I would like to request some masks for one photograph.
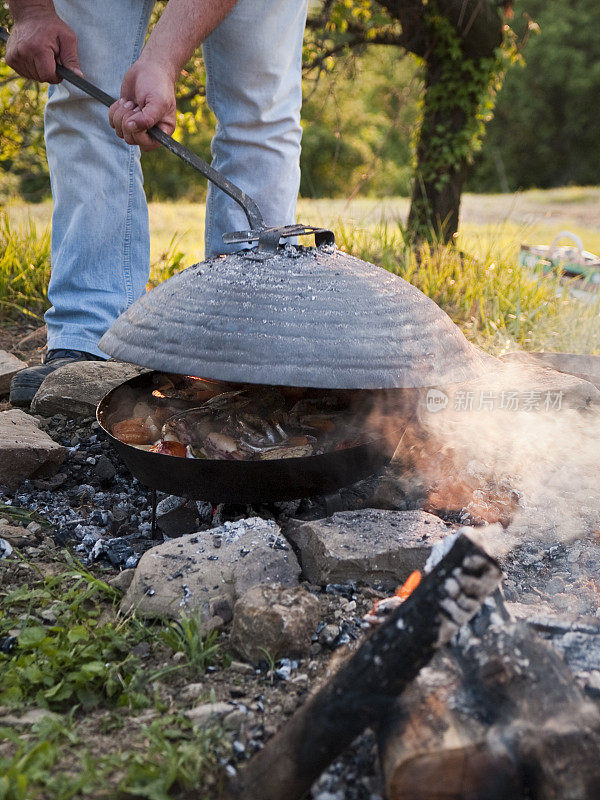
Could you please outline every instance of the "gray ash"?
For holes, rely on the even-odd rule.
[[[74,422],[59,414],[49,418],[39,417],[40,426],[54,439],[68,448],[68,455],[58,474],[48,479],[34,479],[23,482],[16,491],[11,492],[5,487],[0,487],[0,502],[37,512],[52,526],[51,534],[58,545],[70,545],[83,561],[89,563],[101,559],[116,568],[134,567],[144,551],[155,544],[151,538],[151,491],[137,481],[120,461],[93,418]]]

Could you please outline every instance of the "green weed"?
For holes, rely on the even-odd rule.
[[[155,635],[149,628],[131,624],[126,620],[117,618],[115,609],[120,594],[71,559],[70,567],[57,576],[46,576],[32,586],[24,585],[0,595],[0,636],[5,636],[16,629],[18,633],[15,648],[8,654],[0,653],[0,669],[3,677],[0,689],[0,702],[15,707],[32,702],[41,707],[59,710],[78,704],[87,709],[103,704],[136,707],[146,706],[150,701],[143,690],[144,674],[140,661],[131,652],[131,648],[143,638],[150,638]],[[50,622],[41,618],[40,613],[45,610],[51,611]]]
[[[127,747],[122,747],[118,739],[107,740],[102,737],[90,746],[82,724],[69,717],[40,720],[26,736],[9,728],[0,728],[0,737],[12,744],[10,756],[0,755],[0,800],[68,800],[72,798],[93,798],[97,800],[111,800],[139,797],[149,800],[170,800],[174,789],[194,789],[200,792],[207,785],[217,786],[220,776],[219,758],[228,751],[220,727],[201,729],[193,726],[183,716],[166,714],[146,725],[138,725],[129,729]],[[215,796],[212,792],[204,797]]]
[[[590,294],[584,301],[571,293],[572,286],[561,283],[556,275],[541,277],[518,266],[518,248],[522,241],[549,243],[560,229],[569,228],[581,236],[587,249],[600,251],[600,235],[595,224],[598,188],[570,189],[525,192],[517,195],[464,195],[462,206],[462,220],[456,248],[438,247],[415,254],[406,250],[399,221],[407,215],[408,201],[402,198],[339,200],[299,201],[299,217],[304,222],[334,228],[339,246],[364,259],[380,265],[410,281],[447,311],[470,339],[495,354],[514,348],[600,353],[599,299]],[[199,203],[150,203],[152,269],[149,283],[153,285],[202,258],[203,208]],[[30,205],[14,203],[2,213],[2,224],[12,244],[0,246],[0,254],[26,247],[30,229],[33,251],[48,239],[34,234],[49,222],[51,204]],[[9,256],[0,257],[0,303],[16,315],[15,306],[36,313],[46,307],[45,286],[48,261],[40,258],[39,265],[26,273],[31,279],[36,272],[36,281],[15,300],[15,290],[6,279]],[[18,258],[17,263],[36,263],[34,258]],[[551,221],[543,214],[551,211]]]
[[[159,636],[161,640],[175,652],[180,652],[184,654],[184,661],[180,664],[167,667],[157,673],[161,676],[177,669],[186,668],[196,677],[203,675],[208,667],[213,663],[219,650],[218,633],[215,629],[203,637],[200,618],[196,615],[184,615],[180,619],[172,621],[169,625],[161,630]]]
[[[519,265],[515,246],[488,240],[486,249],[475,252],[466,252],[451,246],[424,246],[416,252],[405,247],[401,228],[393,223],[384,223],[373,229],[363,230],[340,225],[337,236],[339,246],[362,259],[377,264],[407,280],[442,307],[471,340],[494,352],[499,352],[517,347],[527,349],[570,349],[580,352],[600,352],[599,299],[584,302],[571,294],[572,282],[565,284],[557,274],[542,275],[530,272]]]
[[[217,654],[216,634],[202,638],[197,618],[185,618],[179,623],[149,625],[134,616],[124,619],[115,613],[120,594],[66,554],[67,568],[56,576],[42,576],[32,584],[0,592],[0,636],[17,635],[16,648],[7,654],[0,653],[0,702],[20,712],[33,704],[56,712],[25,730],[0,726],[0,800],[68,800],[72,798],[118,798],[141,797],[150,800],[168,800],[170,790],[213,786],[220,773],[219,759],[227,749],[220,727],[197,729],[183,716],[172,713],[159,698],[161,672],[146,666],[130,651],[142,640],[164,652],[165,645],[185,654],[187,666],[202,674]],[[131,710],[151,706],[160,714],[149,725],[130,718]]]
[[[34,511],[16,506],[0,503],[0,517],[8,518],[16,524],[27,525],[34,521],[45,527],[52,527],[44,516]]]

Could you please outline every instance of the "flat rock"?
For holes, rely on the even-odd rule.
[[[218,608],[233,609],[236,600],[252,586],[265,583],[274,583],[292,586],[297,585],[300,569],[296,557],[274,522],[257,517],[226,523],[222,527],[180,537],[148,550],[141,558],[130,586],[121,603],[121,610],[126,613],[134,611],[143,616],[176,618],[184,614],[199,613],[202,621],[216,627],[217,621],[224,622],[224,616],[214,616]]]
[[[96,408],[103,396],[113,388],[144,371],[143,369],[134,365],[118,362],[87,361],[71,363],[59,368],[45,378],[33,399],[31,406],[32,413],[48,416],[59,413],[72,417],[83,417],[95,414]]]
[[[284,657],[305,656],[309,653],[312,637],[319,620],[319,603],[316,597],[302,587],[287,587],[271,584],[252,587],[235,603],[231,637],[231,645],[241,657],[255,665],[271,657],[274,661]]]
[[[436,516],[419,510],[395,511],[364,509],[365,510],[339,512],[326,519],[291,525],[286,534],[298,550],[303,574],[309,582],[321,585],[356,582],[396,585],[404,581],[412,571],[422,568],[433,545],[449,533],[448,526]]]
[[[114,588],[122,592],[126,592],[132,582],[135,573],[135,569],[124,569],[116,575],[108,579],[107,583]]]
[[[0,716],[0,725],[15,726],[28,726],[36,724],[45,719],[49,719],[56,720],[61,719],[59,715],[47,709],[41,708],[32,708],[20,716],[10,714],[8,715]]]
[[[21,360],[12,354],[4,350],[0,350],[0,395],[7,394],[10,389],[10,384],[12,379],[18,372],[27,367],[27,363]]]
[[[38,427],[38,423],[33,417],[18,409],[0,412],[0,483],[14,489],[25,479],[35,477],[45,477],[55,474],[67,455],[67,449],[56,442]]]
[[[563,373],[572,375],[593,384],[596,388],[600,389],[600,356],[580,354],[545,352],[516,352],[503,355],[502,360],[508,363],[532,364],[548,368]]]
[[[422,405],[427,411],[444,412],[449,415],[455,412],[462,413],[469,412],[489,415],[490,411],[508,415],[515,412],[547,412],[560,411],[566,408],[581,410],[600,405],[600,390],[592,383],[574,375],[552,369],[533,359],[522,358],[500,362],[486,375],[475,380],[440,389],[422,390]],[[436,408],[433,400],[439,401]]]

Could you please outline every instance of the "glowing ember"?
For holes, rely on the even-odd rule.
[[[372,624],[378,624],[383,621],[387,613],[393,610],[403,603],[408,598],[421,582],[422,574],[417,570],[412,572],[404,583],[398,588],[393,596],[381,599],[376,601],[372,609],[364,618],[365,621]]]

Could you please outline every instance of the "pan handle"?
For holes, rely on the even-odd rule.
[[[150,136],[196,170],[229,196],[242,208],[252,229],[259,230],[266,228],[265,223],[257,203],[248,195],[230,181],[221,173],[173,138],[156,126],[154,126],[147,131]],[[71,70],[57,63],[56,68],[57,74],[66,81],[76,86],[83,91],[109,108],[117,100]],[[6,28],[0,26],[0,40],[8,42],[9,33]]]

